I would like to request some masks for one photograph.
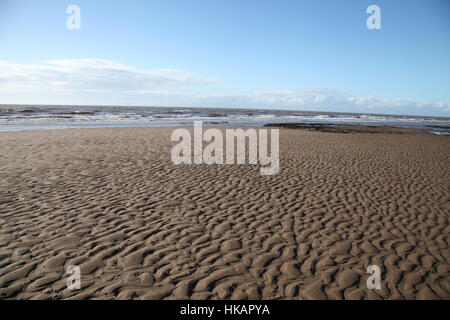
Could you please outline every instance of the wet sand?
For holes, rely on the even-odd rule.
[[[280,174],[272,176],[260,176],[259,165],[173,165],[170,158],[172,128],[114,128],[10,132],[0,134],[0,298],[9,299],[450,299],[450,230],[449,199],[450,137],[427,134],[417,130],[389,130],[345,132],[295,129],[280,129]],[[381,270],[381,290],[369,290],[366,285],[368,265],[378,265]],[[68,265],[79,265],[81,270],[81,290],[66,289]]]

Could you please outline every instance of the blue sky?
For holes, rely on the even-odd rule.
[[[263,108],[433,115],[450,116],[450,1],[444,0],[352,0],[306,1],[224,0],[146,1],[56,0],[0,0],[0,103],[211,106]],[[67,7],[73,3],[81,8],[81,30],[70,30],[66,27]],[[373,3],[381,8],[381,30],[368,30],[366,8]]]

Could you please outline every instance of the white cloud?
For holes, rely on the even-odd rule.
[[[0,103],[57,104],[147,105],[217,107],[290,109],[320,111],[370,113],[382,113],[450,116],[450,104],[445,102],[420,101],[401,99],[387,99],[377,98],[371,95],[363,97],[355,97],[348,94],[326,89],[310,89],[239,94],[214,94],[214,87],[207,86],[216,83],[216,79],[203,78],[184,71],[167,69],[139,70],[132,66],[100,59],[66,59],[48,61],[38,64],[16,64],[0,60]]]
[[[217,80],[197,77],[190,73],[178,70],[161,69],[146,71],[138,70],[131,66],[100,59],[67,59],[48,61],[35,65],[15,64],[0,60],[0,91],[6,92],[23,91],[43,91],[47,90],[58,91],[114,91],[119,90],[125,92],[145,92],[163,88],[168,88],[188,86],[203,86],[214,82]]]
[[[305,89],[299,90],[268,92],[263,92],[246,95],[229,95],[205,96],[199,99],[198,104],[205,105],[214,105],[214,103],[218,103],[222,106],[254,108],[273,108],[307,110],[317,110],[339,112],[378,113],[415,114],[435,114],[448,115],[450,111],[450,104],[442,102],[421,101],[402,99],[383,99],[374,97],[370,95],[365,97],[354,97],[350,95],[327,89]]]

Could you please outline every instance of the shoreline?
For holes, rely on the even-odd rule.
[[[439,135],[450,135],[450,127],[444,126],[434,126],[414,127],[402,126],[380,125],[343,124],[337,123],[317,123],[311,122],[271,123],[252,124],[244,123],[240,124],[228,123],[217,123],[209,121],[204,121],[203,124],[205,127],[226,128],[234,128],[239,127],[248,128],[252,127],[257,128],[276,128],[293,129],[314,131],[334,133],[399,133],[412,132]],[[77,129],[103,129],[120,128],[124,129],[131,128],[164,128],[187,127],[193,127],[194,121],[191,123],[173,123],[159,124],[133,125],[129,124],[119,125],[109,124],[105,126],[95,126],[95,125],[83,127],[46,128],[40,129],[32,129],[2,130],[2,125],[0,125],[0,133],[31,131],[64,130]]]

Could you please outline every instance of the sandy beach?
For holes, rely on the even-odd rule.
[[[170,157],[172,128],[119,128],[0,132],[0,299],[450,299],[450,231],[449,198],[450,138],[411,129],[381,129],[343,133],[314,131],[299,129],[280,129],[280,173],[272,176],[260,176],[258,165],[174,165]],[[81,268],[81,290],[70,290],[66,287],[67,269],[72,264]],[[381,290],[369,290],[366,285],[370,264],[381,268]]]

